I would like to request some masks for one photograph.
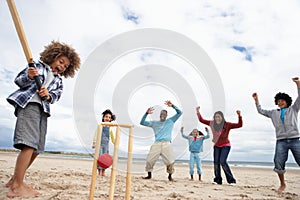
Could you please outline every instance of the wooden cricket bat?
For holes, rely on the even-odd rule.
[[[7,3],[13,20],[17,33],[23,49],[25,56],[30,67],[35,67],[33,61],[32,55],[27,41],[23,27],[21,23],[21,21],[15,5],[14,0],[7,0]],[[36,77],[35,75],[34,79],[38,89],[40,89],[42,85],[40,80],[37,75]],[[42,97],[42,100],[45,100],[46,98],[47,97]]]

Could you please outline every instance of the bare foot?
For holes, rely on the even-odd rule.
[[[14,175],[5,185],[5,187],[9,188],[9,186],[10,188],[12,184],[14,179]]]
[[[36,197],[40,195],[41,194],[30,187],[24,184],[22,185],[21,185],[17,187],[13,188],[11,187],[8,192],[7,195],[8,198],[23,197]]]
[[[14,175],[5,185],[6,188],[10,188],[12,186],[14,179]],[[23,183],[25,187],[28,187],[29,189],[33,189],[33,186]]]
[[[278,194],[282,194],[286,187],[286,185],[281,185],[278,189],[278,191],[277,189]]]

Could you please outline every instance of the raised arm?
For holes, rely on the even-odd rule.
[[[292,79],[296,84],[298,91],[298,96],[293,105],[293,108],[298,111],[300,110],[300,81],[299,77],[296,77]]]
[[[298,89],[300,89],[300,81],[299,77],[296,77],[294,78],[291,79],[296,83]]]
[[[255,102],[256,107],[258,112],[259,113],[267,117],[271,117],[272,111],[270,110],[266,110],[262,109],[258,99],[258,97],[257,93],[253,93],[252,96]]]
[[[151,122],[150,121],[146,121],[147,116],[148,114],[152,114],[154,109],[153,107],[149,107],[146,112],[143,116],[140,122],[141,125],[147,126],[151,126]]]
[[[167,101],[164,103],[168,106],[173,108],[176,112],[177,113],[173,116],[169,118],[174,122],[177,121],[180,116],[182,115],[182,111],[178,108],[172,103],[170,102],[172,101]]]
[[[236,112],[238,116],[238,122],[237,123],[227,122],[226,122],[229,129],[239,128],[242,127],[243,123],[242,116],[241,117],[241,112],[242,111],[238,110]]]
[[[211,122],[212,121],[204,119],[200,113],[200,106],[197,106],[196,108],[196,112],[198,119],[200,122],[209,126]]]
[[[205,132],[206,130],[207,135],[204,136],[204,139],[206,139],[210,138],[210,133],[208,127],[205,127]]]
[[[188,136],[184,135],[183,131],[184,129],[184,127],[181,127],[180,131],[183,138],[188,139]]]
[[[256,104],[260,103],[259,102],[257,93],[256,92],[252,94],[252,96]]]

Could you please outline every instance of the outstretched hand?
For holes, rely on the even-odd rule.
[[[152,114],[154,110],[154,108],[153,107],[149,107],[146,112],[148,114]]]
[[[167,107],[172,107],[173,105],[174,104],[170,102],[172,101],[167,100],[166,102],[165,100],[165,105],[169,106]]]
[[[200,112],[200,106],[198,106],[197,105],[196,110],[197,113]]]
[[[238,110],[236,112],[239,117],[241,116],[241,112],[242,111]]]
[[[252,96],[255,102],[258,102],[258,97],[257,93],[253,93]]]
[[[298,88],[300,88],[300,81],[299,77],[295,77],[291,79],[296,83]]]
[[[183,134],[184,134],[183,131],[184,131],[184,127],[182,126],[180,130],[180,133]]]

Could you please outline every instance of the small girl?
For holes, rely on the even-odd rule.
[[[183,132],[184,127],[181,127],[181,133],[183,138],[188,139],[189,143],[190,159],[189,163],[191,180],[193,180],[194,168],[194,164],[196,161],[197,171],[197,172],[199,176],[199,181],[201,181],[202,167],[201,159],[199,155],[199,153],[203,151],[203,142],[204,140],[209,138],[209,131],[207,127],[205,127],[207,134],[206,136],[200,131],[197,129],[193,129],[193,130],[189,135],[189,136],[184,135]]]
[[[113,144],[115,144],[115,141],[114,134],[111,128],[107,126],[103,126],[102,131],[102,133],[100,145],[100,149],[99,156],[103,154],[109,153],[109,141],[110,137]],[[112,110],[106,109],[102,114],[102,122],[111,122],[115,120],[116,118],[116,116],[110,111]],[[97,167],[99,175],[105,176],[105,169],[102,168],[98,165]],[[96,140],[98,131],[98,127],[94,135],[93,143],[92,148],[95,148]]]

